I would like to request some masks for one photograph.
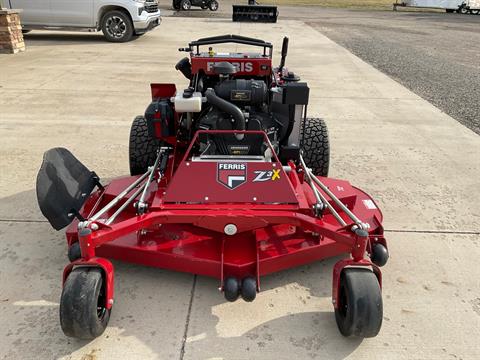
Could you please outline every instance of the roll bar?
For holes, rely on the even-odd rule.
[[[209,37],[200,39],[196,41],[190,42],[186,48],[180,48],[179,51],[192,52],[194,47],[196,47],[196,53],[199,54],[199,47],[201,46],[217,44],[230,43],[244,44],[252,46],[261,47],[264,49],[264,55],[266,55],[266,50],[269,49],[269,56],[273,55],[272,54],[273,45],[271,43],[258,39],[240,36],[238,35],[223,35],[221,36]]]

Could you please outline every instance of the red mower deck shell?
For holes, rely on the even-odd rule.
[[[335,268],[334,276],[346,266],[373,266],[369,260],[364,260],[364,255],[371,247],[373,242],[385,243],[383,236],[382,215],[375,203],[366,193],[352,186],[347,181],[328,178],[320,178],[324,183],[340,200],[364,222],[370,225],[368,238],[358,238],[350,229],[354,224],[342,227],[332,215],[327,213],[321,218],[313,217],[311,209],[315,201],[312,190],[290,163],[291,171],[280,171],[285,182],[277,182],[287,195],[290,191],[298,201],[269,203],[261,201],[226,202],[219,193],[217,201],[212,191],[212,200],[200,198],[185,202],[182,188],[175,187],[180,183],[189,184],[196,192],[201,185],[215,189],[223,189],[225,185],[219,184],[215,164],[199,162],[196,170],[202,173],[201,182],[187,171],[177,171],[172,179],[167,177],[159,183],[154,182],[149,190],[149,201],[152,205],[147,214],[137,216],[133,206],[128,208],[108,227],[100,220],[94,223],[99,230],[86,232],[85,236],[78,236],[77,221],[72,222],[67,231],[67,238],[70,245],[80,239],[83,259],[68,266],[65,272],[65,279],[73,266],[84,265],[90,266],[103,257],[156,267],[214,277],[220,279],[220,289],[226,276],[234,276],[238,278],[255,277],[260,287],[260,276],[330,257],[350,253],[353,257]],[[84,206],[81,214],[85,217],[101,208],[139,177],[120,177],[107,185],[104,192],[98,191],[94,192]],[[256,191],[251,177],[246,176],[248,180],[240,197],[253,198],[253,194],[263,194]],[[230,224],[236,225],[237,233],[233,235],[225,235],[225,227]],[[348,217],[332,203],[347,224],[351,223]],[[100,261],[99,265],[109,275],[110,268]],[[178,168],[191,161],[186,154]],[[107,293],[113,296],[113,292],[107,282]],[[113,211],[105,214],[105,219],[112,215]],[[176,196],[180,201],[171,202]],[[334,284],[334,297],[337,290]],[[224,192],[233,192],[225,188]],[[165,201],[168,195],[171,201]],[[275,162],[267,164],[273,166]]]

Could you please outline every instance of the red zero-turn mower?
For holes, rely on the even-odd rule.
[[[191,53],[175,66],[190,81],[186,90],[177,90],[175,84],[151,84],[152,100],[144,115],[134,119],[130,135],[130,176],[120,177],[105,185],[66,149],[56,148],[47,151],[37,178],[37,195],[41,211],[57,231],[67,226],[68,255],[71,262],[64,270],[60,312],[61,327],[66,335],[86,339],[98,337],[106,328],[114,302],[114,268],[108,258],[218,278],[220,289],[228,301],[236,301],[240,295],[247,302],[253,301],[260,288],[260,276],[342,254],[348,256],[334,265],[332,296],[336,320],[341,333],[346,336],[373,337],[379,332],[382,320],[381,275],[379,268],[387,262],[388,254],[382,226],[382,214],[370,196],[346,181],[328,178],[329,148],[327,129],[323,119],[305,117],[310,88],[299,77],[284,67],[289,39],[284,39],[280,67],[272,68],[272,44],[258,39],[230,35],[200,39],[179,50]],[[234,43],[260,48],[260,53],[222,53],[214,51],[215,44]]]

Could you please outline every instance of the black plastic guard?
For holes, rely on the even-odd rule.
[[[54,148],[45,152],[42,164],[37,176],[36,185],[37,200],[42,213],[50,223],[54,229],[59,230],[65,227],[71,223],[91,193],[95,186],[101,186],[97,175],[84,166],[71,152],[64,148]]]

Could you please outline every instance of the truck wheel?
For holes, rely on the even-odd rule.
[[[217,11],[219,7],[219,5],[217,1],[216,0],[212,0],[209,4],[209,9],[212,11]]]
[[[180,6],[180,1],[178,0],[173,0],[172,3],[172,5],[173,9],[177,10],[177,11],[181,9]]]
[[[104,35],[107,40],[111,42],[128,42],[132,37],[134,33],[133,25],[131,20],[127,14],[121,11],[115,10],[106,13],[103,17],[101,23],[101,28]]]
[[[377,278],[371,270],[359,268],[345,268],[342,273],[340,279],[337,309],[335,309],[335,316],[338,328],[343,336],[355,336],[365,338],[376,336],[381,328],[383,315],[383,307],[381,291]]]
[[[190,10],[191,6],[191,1],[189,0],[182,0],[180,4],[181,9],[185,11],[186,11]]]
[[[105,287],[100,268],[88,268],[82,267],[73,270],[69,275],[64,285],[60,302],[60,321],[63,332],[68,336],[83,339],[93,339],[101,335],[107,327],[109,321],[111,310],[105,307]]]
[[[131,127],[129,143],[129,154],[130,174],[133,176],[143,174],[148,170],[148,167],[153,165],[157,157],[157,153],[160,143],[157,139],[151,137],[148,130],[147,121],[144,116],[137,116],[134,120]]]
[[[328,177],[330,150],[328,132],[327,126],[323,119],[317,118],[307,118],[303,127],[301,146],[303,152],[303,156],[306,166],[312,169],[314,175]]]

